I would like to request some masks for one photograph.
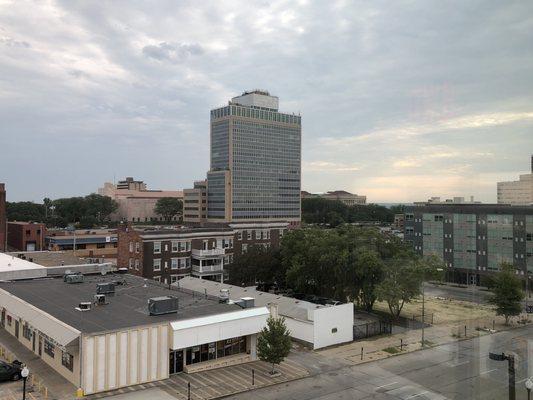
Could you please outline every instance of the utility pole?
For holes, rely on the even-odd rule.
[[[426,346],[425,345],[425,291],[424,282],[422,282],[422,347]]]

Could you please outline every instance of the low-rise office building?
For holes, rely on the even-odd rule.
[[[49,231],[45,239],[46,248],[50,251],[72,251],[75,256],[86,258],[98,258],[117,259],[118,237],[115,229],[93,229],[91,230],[78,230],[74,231],[68,230],[59,230]]]
[[[7,243],[9,249],[23,251],[42,251],[45,247],[45,243],[46,229],[45,225],[41,223],[9,221],[7,225]]]
[[[302,191],[301,194],[302,199],[311,198],[320,198],[335,201],[339,201],[348,206],[361,205],[366,205],[366,196],[359,195],[355,194],[342,190],[336,190],[334,191],[329,191],[325,193],[310,193],[306,191]]]
[[[199,224],[205,222],[207,217],[207,180],[194,182],[194,188],[190,189],[183,189],[183,222],[189,224]]]
[[[174,283],[183,277],[191,275],[206,279],[224,281],[224,267],[232,262],[234,257],[246,252],[250,246],[278,247],[283,234],[288,228],[288,223],[274,222],[272,223],[224,224],[215,224],[211,226],[195,227],[181,227],[158,229],[151,227],[139,227],[128,225],[121,226],[118,231],[118,250],[117,267],[126,268],[133,274],[165,283]]]
[[[216,298],[195,294],[127,274],[90,276],[73,275],[52,279],[38,279],[0,283],[1,327],[15,337],[25,346],[85,394],[90,394],[165,379],[171,374],[183,372],[187,373],[256,360],[256,338],[270,314],[266,307],[256,307],[249,300],[244,308],[235,304],[222,303]]]
[[[135,180],[131,177],[127,177],[126,179],[115,184],[108,182],[104,183],[104,187],[97,189],[100,195],[107,196],[115,200],[118,204],[118,210],[110,216],[113,221],[141,222],[158,221],[163,221],[163,217],[155,213],[155,207],[159,199],[164,198],[175,198],[181,200],[183,199],[183,192],[176,190],[148,190],[146,184],[142,181]],[[180,218],[176,215],[173,219],[176,221]]]
[[[353,303],[330,305],[321,305],[280,295],[259,291],[252,287],[242,287],[211,281],[203,280],[193,277],[187,277],[176,283],[178,287],[197,292],[215,296],[225,295],[234,301],[249,297],[253,298],[256,306],[276,304],[276,310],[279,315],[285,318],[286,325],[290,332],[293,339],[304,343],[315,349],[321,348],[351,341],[353,340],[354,311]]]
[[[503,261],[514,265],[519,275],[524,275],[526,271],[533,272],[533,207],[485,204],[425,204],[405,207],[405,239],[419,255],[439,255],[446,265],[448,278],[465,283],[479,284],[481,276],[498,270]]]
[[[531,157],[531,173],[520,175],[518,181],[497,182],[497,200],[498,204],[521,205],[519,206],[529,205],[533,205],[533,154]]]

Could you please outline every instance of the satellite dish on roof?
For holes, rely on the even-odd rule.
[[[105,276],[107,272],[105,269],[102,269],[100,272],[102,276]]]

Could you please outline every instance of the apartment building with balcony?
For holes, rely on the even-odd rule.
[[[186,276],[194,276],[199,278],[223,282],[226,272],[224,268],[240,255],[252,246],[279,247],[280,241],[289,224],[281,222],[271,223],[221,224],[199,227],[181,227],[158,229],[151,227],[139,227],[128,225],[122,225],[118,230],[118,250],[117,267],[122,268],[127,268],[129,273],[158,281],[162,283],[171,284]]]

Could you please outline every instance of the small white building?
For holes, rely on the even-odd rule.
[[[243,287],[199,279],[192,277],[186,277],[178,281],[175,285],[191,291],[212,296],[229,295],[229,300],[238,301],[247,297],[254,299],[255,306],[277,305],[278,314],[284,317],[287,327],[291,332],[292,338],[305,343],[316,349],[352,341],[353,337],[354,312],[353,303],[333,305],[320,305],[297,299],[259,291],[252,287]]]

